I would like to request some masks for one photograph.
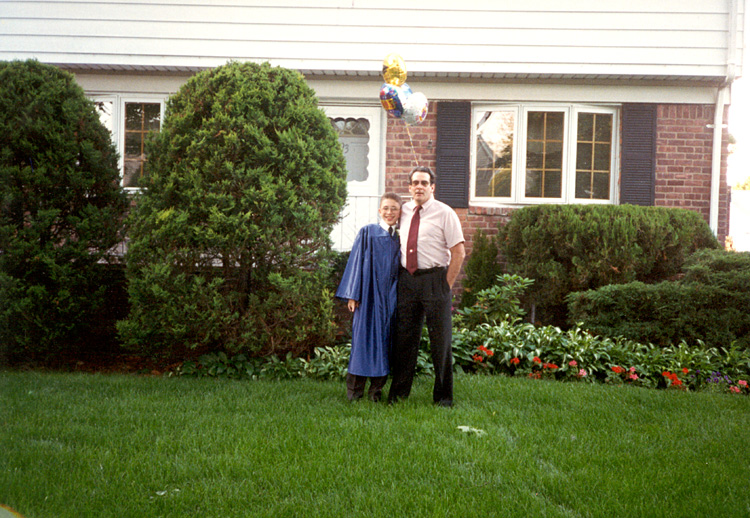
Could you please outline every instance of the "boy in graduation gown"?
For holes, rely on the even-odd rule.
[[[367,380],[370,379],[369,398],[374,401],[379,401],[389,373],[389,358],[392,322],[396,307],[396,290],[400,258],[400,245],[396,227],[400,217],[401,197],[392,193],[386,193],[381,198],[379,210],[380,222],[363,226],[356,236],[342,280],[336,293],[336,297],[347,300],[349,310],[353,313],[351,354],[346,381],[348,399],[352,402],[363,397]]]

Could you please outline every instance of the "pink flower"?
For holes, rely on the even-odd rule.
[[[568,363],[569,366],[574,367],[578,365],[576,361],[574,360],[573,360]]]
[[[632,366],[631,366],[629,370],[631,373],[635,373],[636,371],[636,367]]]
[[[584,377],[587,376],[587,372],[583,369],[580,369],[578,373],[579,378],[580,377]]]
[[[736,386],[731,386],[733,387],[730,387],[731,392],[736,393],[740,393],[741,389],[740,388]]]
[[[638,375],[634,373],[632,374],[630,374],[629,377],[631,380],[636,380],[638,379]]]
[[[743,387],[747,387],[748,385],[747,381],[745,380],[739,380],[737,384]]]

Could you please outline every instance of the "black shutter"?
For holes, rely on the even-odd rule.
[[[439,102],[437,108],[436,185],[435,197],[454,208],[467,208],[469,199],[471,112],[471,102]]]
[[[620,203],[627,203],[637,205],[654,205],[655,191],[654,192],[656,160],[656,104],[624,104],[622,110],[622,154],[620,196]]]

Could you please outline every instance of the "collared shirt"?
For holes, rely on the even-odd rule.
[[[433,197],[421,206],[420,219],[417,247],[417,255],[418,269],[425,269],[448,266],[451,259],[450,249],[456,245],[465,241],[459,218],[452,208]],[[406,268],[406,247],[411,221],[416,205],[412,200],[402,206],[400,223],[399,227],[401,250],[401,265]]]

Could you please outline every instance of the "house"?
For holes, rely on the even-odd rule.
[[[438,175],[437,196],[455,208],[464,224],[468,251],[477,228],[492,232],[518,206],[543,203],[639,204],[686,208],[700,212],[721,241],[728,233],[730,191],[726,181],[727,136],[726,123],[733,81],[742,74],[745,2],[741,0],[622,0],[594,1],[406,0],[392,4],[368,0],[225,0],[217,4],[206,0],[80,0],[16,1],[0,1],[0,60],[35,58],[70,71],[100,108],[122,157],[123,186],[135,189],[144,170],[143,135],[161,124],[166,99],[195,72],[234,60],[266,61],[303,72],[340,135],[348,165],[349,201],[333,239],[338,248],[347,249],[360,225],[374,220],[379,195],[388,190],[408,195],[406,174],[416,163],[433,166]],[[411,127],[402,120],[388,117],[379,102],[382,58],[395,51],[405,59],[409,85],[430,99],[428,119]]]

